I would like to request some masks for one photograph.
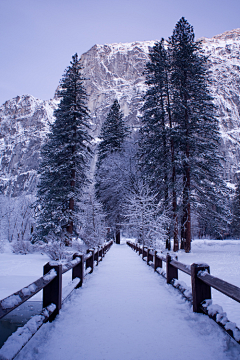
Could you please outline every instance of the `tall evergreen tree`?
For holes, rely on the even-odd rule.
[[[55,121],[52,125],[46,144],[42,149],[42,161],[40,167],[40,181],[38,186],[37,203],[39,214],[37,221],[37,232],[34,238],[48,241],[49,237],[58,240],[62,239],[68,246],[71,237],[76,228],[78,220],[78,203],[80,200],[83,186],[87,181],[87,177],[86,173],[90,157],[90,145],[91,137],[89,134],[89,119],[88,110],[86,106],[87,96],[83,84],[84,79],[81,74],[82,68],[76,53],[72,58],[70,65],[66,70],[63,76],[58,93],[60,103],[54,113]]]
[[[209,81],[207,58],[201,54],[201,42],[195,42],[193,27],[182,17],[177,24],[166,47],[163,40],[155,45],[150,53],[150,61],[146,66],[146,82],[148,89],[144,98],[140,148],[140,163],[144,176],[148,178],[151,186],[165,202],[165,207],[171,208],[172,220],[172,228],[171,233],[174,239],[174,251],[178,251],[178,217],[181,217],[181,244],[187,253],[191,248],[191,211],[198,215],[200,223],[206,217],[207,213],[211,213],[213,220],[212,225],[220,233],[227,224],[227,211],[224,207],[224,198],[227,194],[221,175],[220,157],[218,148],[220,139],[217,120],[215,116],[215,109],[209,91]]]
[[[103,204],[103,208],[106,214],[106,219],[110,227],[114,230],[116,237],[116,242],[120,244],[120,232],[122,217],[122,206],[124,199],[126,175],[124,171],[124,141],[128,135],[128,131],[123,120],[123,114],[120,109],[120,106],[117,100],[115,100],[102,127],[100,137],[102,141],[100,143],[98,149],[98,160],[96,168],[96,184],[95,186],[97,199]]]
[[[111,153],[118,152],[122,151],[122,146],[126,136],[127,130],[124,124],[123,119],[123,114],[120,109],[120,105],[116,99],[111,107],[106,119],[102,126],[100,136],[101,141],[98,148],[98,155],[99,165],[101,161]]]
[[[144,104],[142,108],[143,115],[142,120],[143,125],[140,131],[141,135],[139,156],[142,173],[148,180],[152,188],[158,195],[158,200],[164,199],[164,210],[172,213],[172,229],[169,229],[169,237],[171,232],[174,239],[174,251],[178,250],[178,232],[177,209],[176,176],[176,162],[175,129],[172,114],[170,72],[170,57],[163,38],[159,43],[158,41],[150,52],[150,62],[147,63],[145,72],[146,76],[146,83],[149,87],[144,98]],[[170,249],[170,238],[166,243],[166,248]]]
[[[221,172],[220,159],[218,148],[220,139],[218,127],[218,122],[215,116],[215,110],[209,90],[209,77],[208,73],[207,58],[201,53],[201,43],[194,40],[194,34],[193,27],[182,17],[176,25],[172,36],[169,41],[169,48],[171,56],[171,80],[173,92],[173,116],[178,134],[179,148],[181,155],[182,184],[183,188],[182,195],[182,206],[181,237],[186,252],[189,252],[191,248],[191,209],[194,205],[195,201],[202,203],[212,203],[211,195],[216,194],[215,201],[218,202],[219,187],[223,185],[219,177]]]

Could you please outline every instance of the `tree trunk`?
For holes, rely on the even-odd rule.
[[[173,186],[172,194],[173,198],[172,199],[173,221],[173,245],[173,251],[175,252],[179,250],[178,237],[178,224],[177,205],[177,199],[175,187],[176,181],[176,170],[174,160],[174,146],[173,139],[171,139],[171,145],[172,165],[172,188]]]
[[[73,222],[70,218],[67,227],[67,231],[70,236],[65,240],[65,244],[66,246],[70,246],[72,242],[71,238],[73,231]],[[71,172],[71,178],[72,178],[71,182],[71,186],[74,187],[75,185],[75,171],[74,168]],[[69,210],[74,210],[74,199],[72,196],[69,201]]]
[[[120,244],[120,229],[117,225],[116,230],[116,244]]]
[[[171,133],[171,138],[170,142],[171,146],[171,153],[172,173],[172,201],[173,221],[173,251],[176,251],[175,252],[179,250],[178,239],[178,224],[177,203],[177,199],[175,187],[176,185],[176,176],[175,157],[174,140],[172,135]],[[167,87],[166,85],[167,100],[167,104],[168,104],[167,108],[169,120],[169,125],[171,130],[173,128],[171,112],[170,107],[170,97],[168,85],[168,81],[167,74],[166,75],[166,81]]]
[[[187,252],[187,253],[191,251],[191,214],[190,197],[190,170],[188,165],[187,170],[187,185],[188,199],[186,209],[187,218],[186,225],[186,241],[185,252]]]
[[[186,240],[185,247],[185,252],[188,252],[187,253],[191,251],[191,217],[190,196],[191,189],[190,174],[190,167],[189,160],[190,156],[189,139],[189,126],[187,106],[187,99],[185,99],[185,115],[186,137],[186,159],[187,159],[184,166],[185,178],[184,190],[185,198],[185,204],[184,211],[186,220],[185,225],[185,242]]]

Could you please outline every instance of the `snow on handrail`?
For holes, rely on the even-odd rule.
[[[197,275],[198,278],[206,284],[210,286],[224,294],[231,298],[240,303],[240,288],[225,281],[209,274],[208,272],[204,271],[199,271]]]
[[[85,260],[88,260],[91,256],[92,258],[92,252],[89,252],[89,253],[85,255]]]
[[[171,260],[171,263],[170,264],[176,268],[180,270],[189,275],[191,275],[191,267],[188,265],[182,263],[176,260]]]
[[[9,337],[0,350],[0,359],[10,360],[14,359],[21,350],[33,336],[42,325],[48,320],[50,316],[56,308],[56,304],[52,304],[47,307],[43,309],[41,313],[32,317],[23,327],[20,327]]]
[[[166,257],[163,255],[157,254],[156,257],[165,262],[166,262]]]
[[[81,262],[81,258],[77,256],[75,259],[63,265],[62,270],[62,274],[66,273],[68,271],[77,265]]]
[[[226,314],[219,305],[212,305],[211,296],[211,287],[240,303],[240,288],[225,281],[209,274],[210,270],[209,266],[204,263],[194,263],[191,265],[184,264],[174,259],[168,254],[167,254],[166,258],[155,251],[154,256],[150,249],[144,250],[146,248],[129,241],[126,243],[134,250],[139,252],[143,259],[146,260],[145,254],[150,254],[154,260],[153,265],[151,260],[147,259],[148,265],[152,266],[154,270],[167,279],[167,283],[172,285],[176,288],[181,291],[185,298],[192,302],[194,312],[204,312],[226,331],[232,338],[240,344],[240,330],[235,324],[228,320]],[[185,283],[178,281],[178,269],[191,276],[191,280],[192,288],[187,288]],[[166,274],[162,267],[162,261],[166,261]]]
[[[11,295],[1,300],[0,301],[0,319],[19,306],[29,299],[41,290],[53,280],[57,275],[56,270],[52,269],[45,275],[37,280],[26,287]]]
[[[11,360],[15,358],[20,351],[37,331],[41,327],[43,323],[49,320],[54,320],[55,317],[59,312],[62,303],[76,287],[82,286],[83,279],[86,274],[93,271],[94,265],[94,255],[96,254],[95,264],[96,266],[110,248],[114,241],[109,241],[99,248],[90,252],[90,254],[85,256],[78,253],[73,255],[73,260],[68,263],[63,265],[58,262],[50,262],[44,265],[44,269],[45,275],[26,287],[2,300],[0,300],[0,319],[19,306],[41,290],[44,289],[43,294],[43,303],[44,308],[40,314],[33,317],[22,327],[18,328],[16,332],[11,335],[0,350],[0,359]],[[62,274],[70,270],[72,268],[72,281],[62,290]],[[88,267],[84,272],[84,265],[91,256],[92,258],[92,267]]]

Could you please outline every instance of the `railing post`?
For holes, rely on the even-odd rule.
[[[142,251],[142,259],[144,259],[144,250],[145,246],[143,244]]]
[[[167,283],[169,284],[174,279],[178,279],[178,269],[174,267],[170,264],[171,260],[172,260],[170,255],[168,254],[167,253],[166,260],[166,271]]]
[[[154,253],[154,271],[156,271],[158,267],[162,268],[162,260],[158,258],[157,254],[157,250],[155,250]]]
[[[148,247],[147,249],[147,265],[149,265],[149,253],[150,249]]]
[[[140,243],[139,245],[139,249],[138,247],[139,251],[139,256],[142,255],[142,249]]]
[[[56,309],[55,310],[51,315],[49,319],[49,321],[53,321],[56,316],[61,308],[62,298],[62,265],[56,265],[52,266],[48,263],[44,265],[43,270],[43,275],[45,275],[52,269],[53,269],[57,272],[57,276],[47,285],[43,288],[43,308],[47,307],[48,306],[52,303],[56,305]]]
[[[92,255],[88,260],[87,258],[88,264],[87,262],[87,267],[91,267],[93,269],[88,273],[92,273],[94,268],[94,249],[89,249],[88,248],[87,253],[90,253],[91,251]]]
[[[84,277],[84,256],[82,253],[81,255],[76,253],[76,254],[73,255],[73,259],[76,259],[78,256],[81,260],[80,263],[76,265],[76,266],[72,268],[72,280],[79,277],[80,281],[76,288],[78,288],[82,286]]]
[[[105,242],[102,246],[102,259],[105,255]]]
[[[94,249],[97,249],[96,254],[95,252],[94,257],[95,259],[93,260],[97,261],[97,266],[99,262],[99,248],[98,247]]]
[[[103,257],[102,254],[103,250],[102,249],[102,245],[99,245],[99,256],[101,259],[101,260],[98,261],[102,261],[102,257]]]
[[[201,304],[204,300],[209,299],[211,299],[211,287],[198,278],[197,275],[199,271],[206,271],[210,274],[210,267],[206,264],[197,264],[193,263],[191,266],[191,277],[192,287],[193,307],[193,311],[196,312],[202,312],[201,309]]]

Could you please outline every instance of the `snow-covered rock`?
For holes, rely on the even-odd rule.
[[[23,192],[28,193],[34,193],[36,186],[36,176],[39,165],[40,147],[45,138],[46,134],[49,130],[49,125],[53,120],[53,110],[56,106],[56,100],[45,101],[39,100],[29,95],[23,95],[12,99],[4,103],[0,108],[0,192],[6,195],[17,196],[21,195]]]

